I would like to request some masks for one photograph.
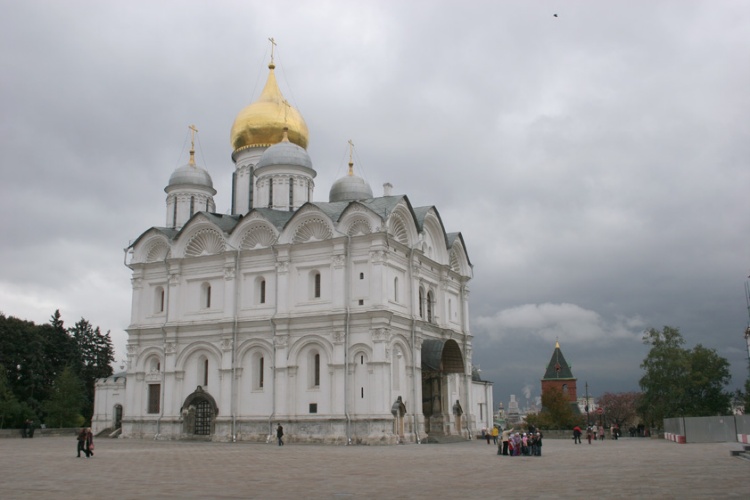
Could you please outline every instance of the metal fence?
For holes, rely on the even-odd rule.
[[[704,417],[680,417],[664,419],[664,431],[670,435],[685,436],[685,443],[738,442],[738,435],[750,434],[750,415],[730,415],[728,416]]]

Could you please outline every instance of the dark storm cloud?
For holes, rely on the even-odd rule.
[[[277,78],[286,97],[302,112],[312,133],[309,150],[317,171],[315,199],[326,200],[331,183],[346,170],[348,139],[356,144],[355,168],[379,195],[386,180],[418,205],[437,205],[447,230],[463,232],[475,273],[470,300],[476,360],[485,378],[495,382],[495,398],[507,403],[509,394],[539,394],[539,382],[557,337],[580,382],[588,381],[593,393],[635,389],[646,350],[639,338],[646,327],[679,326],[692,346],[699,341],[730,359],[737,387],[747,375],[743,331],[747,323],[742,284],[750,268],[748,261],[747,159],[750,155],[750,68],[746,62],[750,8],[740,3],[666,2],[238,2],[29,2],[2,2],[0,61],[4,68],[1,90],[3,244],[0,248],[0,311],[41,322],[59,307],[68,323],[84,316],[113,333],[122,358],[130,305],[129,271],[122,265],[123,248],[150,226],[164,224],[164,187],[173,169],[187,161],[187,126],[194,122],[200,131],[197,158],[212,174],[220,213],[229,208],[231,175],[229,131],[237,112],[256,98],[265,80],[269,35],[277,39]]]

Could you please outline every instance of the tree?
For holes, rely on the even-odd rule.
[[[636,419],[639,402],[641,394],[637,392],[611,393],[607,392],[600,397],[597,404],[604,410],[607,420],[618,424],[621,429],[628,425],[632,425]]]
[[[539,414],[527,416],[526,420],[529,424],[542,429],[571,429],[573,426],[582,424],[582,417],[573,411],[573,404],[568,397],[559,389],[552,387],[544,391],[542,395],[542,410]]]
[[[90,418],[93,413],[93,405],[96,379],[110,376],[113,372],[111,364],[114,360],[114,352],[109,331],[105,334],[101,333],[99,327],[93,328],[87,320],[83,318],[67,331],[72,337],[75,348],[76,373],[84,385],[85,398],[83,412],[86,417]]]
[[[35,417],[32,409],[24,402],[19,402],[11,390],[8,383],[5,369],[0,364],[0,428],[8,428],[21,427],[23,420]]]
[[[643,392],[638,411],[652,427],[661,427],[664,418],[679,416],[706,416],[727,413],[732,395],[722,389],[730,382],[729,364],[727,360],[719,356],[714,349],[708,349],[699,344],[691,350],[682,348],[684,341],[678,329],[666,326],[660,331],[652,328],[644,334],[643,342],[652,347],[641,365],[644,370],[644,374],[639,383]]]
[[[79,379],[72,368],[66,367],[57,379],[52,387],[50,399],[44,403],[44,409],[47,414],[46,422],[51,427],[76,427],[81,426],[84,420],[81,413],[85,400],[84,389]]]

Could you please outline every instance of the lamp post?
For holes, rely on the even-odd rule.
[[[588,427],[590,425],[589,410],[589,401],[588,388],[588,384],[586,381],[585,386],[585,403],[586,419],[586,423]]]

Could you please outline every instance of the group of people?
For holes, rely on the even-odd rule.
[[[587,426],[586,430],[586,437],[589,444],[591,444],[592,440],[597,440],[597,435],[600,440],[604,441],[605,437],[606,429],[604,425],[598,426],[595,424]],[[573,439],[575,444],[581,444],[581,439],[583,432],[579,426],[575,426],[573,429]],[[620,432],[619,425],[613,424],[610,429],[611,439],[618,439]]]
[[[499,430],[497,426],[493,426],[489,431],[486,427],[482,429],[482,436],[486,439],[488,446],[492,442],[497,445],[498,442]]]
[[[81,456],[81,452],[83,452],[87,458],[94,455],[94,449],[93,434],[90,428],[82,428],[80,432],[77,435],[77,457],[80,458]]]
[[[512,429],[507,429],[502,432],[501,442],[498,446],[498,455],[511,456],[541,456],[543,435],[541,431],[532,429],[527,432],[519,432]]]

